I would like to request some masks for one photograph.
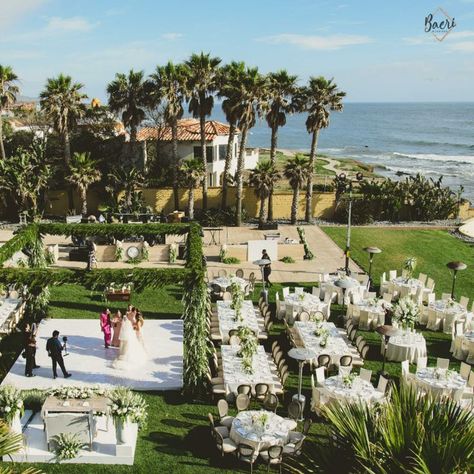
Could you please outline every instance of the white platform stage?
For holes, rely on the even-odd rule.
[[[82,319],[51,319],[42,321],[39,327],[37,346],[36,361],[41,367],[33,372],[37,375],[30,378],[24,376],[25,359],[19,357],[3,381],[2,385],[10,384],[20,389],[44,389],[65,385],[81,385],[126,386],[139,390],[170,390],[182,388],[183,361],[183,322],[179,320],[146,320],[142,331],[147,352],[149,356],[148,362],[135,370],[125,371],[114,369],[111,364],[118,354],[118,348],[105,348],[98,320]],[[65,380],[59,367],[57,379],[53,379],[51,361],[46,352],[46,342],[54,330],[59,330],[61,341],[63,336],[68,336],[67,346],[69,355],[64,357],[66,368],[73,375]]]

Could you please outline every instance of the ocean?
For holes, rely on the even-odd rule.
[[[321,131],[318,151],[337,158],[342,157],[352,158],[381,167],[376,172],[394,179],[404,179],[397,176],[397,172],[414,174],[419,172],[429,178],[436,179],[443,175],[443,183],[457,192],[460,185],[464,186],[463,196],[474,203],[474,103],[347,103],[341,113],[331,113],[330,127]],[[305,128],[305,114],[299,114],[288,117],[287,124],[279,130],[279,148],[309,150],[310,138]],[[270,148],[270,132],[264,119],[259,119],[249,138],[249,146]],[[226,121],[217,103],[213,113],[214,119]]]

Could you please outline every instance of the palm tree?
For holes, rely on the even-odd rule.
[[[188,87],[189,105],[189,110],[193,115],[194,118],[199,118],[200,124],[201,157],[205,170],[207,170],[207,159],[205,133],[206,117],[210,116],[213,108],[214,100],[213,94],[218,88],[220,58],[216,57],[211,57],[209,52],[207,55],[202,52],[199,54],[193,54],[185,63],[189,69]],[[207,210],[207,196],[208,182],[207,173],[203,180],[203,210]]]
[[[145,179],[142,172],[135,167],[127,168],[120,167],[113,170],[108,176],[109,183],[106,188],[108,192],[112,195],[112,199],[116,202],[118,201],[119,193],[124,190],[125,196],[125,201],[126,207],[131,208],[133,196],[137,189],[145,184]]]
[[[286,114],[295,112],[298,108],[298,97],[297,76],[288,74],[287,70],[281,70],[267,75],[266,92],[266,104],[267,109],[266,118],[267,123],[271,130],[271,138],[270,159],[273,165],[276,166],[276,154],[278,139],[278,129],[286,124]],[[273,189],[269,197],[269,220],[273,221]]]
[[[144,71],[139,71],[135,72],[132,68],[127,75],[123,73],[117,73],[114,80],[107,85],[108,101],[111,112],[121,113],[121,118],[125,126],[130,129],[130,141],[134,148],[136,143],[139,124],[145,119],[145,110],[149,102],[149,97],[147,91],[147,85],[144,79]]]
[[[293,190],[293,196],[291,210],[291,224],[295,226],[297,219],[297,214],[299,199],[299,195],[300,191],[308,179],[311,173],[311,169],[309,165],[309,159],[302,155],[297,155],[286,162],[284,170],[284,176],[288,179],[289,183]]]
[[[90,185],[100,180],[101,176],[101,172],[97,168],[97,162],[92,159],[89,152],[77,153],[77,152],[73,154],[69,167],[69,174],[66,179],[72,184],[76,185],[82,201],[82,213],[85,217],[87,214],[87,192]]]
[[[248,132],[255,125],[257,116],[261,111],[261,107],[263,99],[265,79],[258,71],[258,68],[247,68],[241,79],[241,86],[239,90],[239,118],[238,125],[241,131],[241,137],[239,147],[236,176],[237,188],[236,211],[236,226],[241,226],[243,190],[243,175],[245,160],[245,151]]]
[[[6,158],[3,140],[3,127],[2,114],[3,110],[16,101],[16,97],[19,92],[19,88],[16,84],[18,77],[10,66],[4,66],[0,64],[0,160],[4,160]]]
[[[186,95],[186,85],[188,77],[188,69],[185,65],[179,64],[176,65],[170,61],[164,66],[157,66],[155,73],[151,74],[150,79],[150,96],[153,105],[157,105],[160,101],[165,101],[164,116],[167,125],[171,127],[172,141],[172,157],[174,165],[173,185],[175,209],[179,209],[178,182],[178,177],[180,165],[178,154],[178,120],[181,119],[184,113],[183,103]]]
[[[314,170],[316,152],[318,139],[320,130],[329,126],[330,111],[342,111],[343,107],[342,99],[346,96],[345,92],[339,91],[332,79],[327,79],[320,76],[310,78],[308,86],[304,88],[305,108],[308,112],[308,116],[306,122],[306,126],[308,133],[312,134],[310,157],[310,170]],[[305,221],[311,222],[312,207],[313,183],[313,171],[307,179]]]
[[[258,199],[260,199],[259,226],[261,226],[267,222],[267,217],[266,202],[276,182],[281,177],[270,160],[263,160],[258,163],[256,168],[252,170],[250,175],[249,184],[254,187],[254,191]]]
[[[180,177],[182,182],[188,189],[188,200],[187,213],[190,220],[194,219],[194,191],[200,184],[204,178],[206,173],[205,169],[201,160],[197,159],[190,159],[184,161],[180,168]]]
[[[240,113],[239,108],[240,103],[239,98],[239,93],[240,81],[245,71],[245,66],[244,62],[232,62],[221,69],[219,90],[218,95],[220,98],[224,97],[222,104],[223,111],[229,124],[229,133],[225,161],[222,185],[222,195],[221,208],[224,209],[227,207],[227,199],[229,179],[229,174],[232,157],[234,140],[237,130],[237,125]]]

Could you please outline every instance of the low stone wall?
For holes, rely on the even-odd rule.
[[[155,245],[148,248],[149,257],[147,261],[154,262],[168,262],[169,260],[170,245]],[[96,258],[98,262],[112,262],[116,261],[116,245],[96,245]],[[127,249],[130,247],[135,246],[141,250],[142,247],[140,243],[129,242],[131,243],[124,242],[126,243],[122,243],[123,251],[123,255],[121,261],[126,261],[130,258],[127,255]]]

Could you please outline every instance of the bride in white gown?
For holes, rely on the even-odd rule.
[[[119,338],[120,342],[120,349],[119,356],[114,361],[112,365],[115,368],[125,370],[133,369],[146,363],[148,357],[144,346],[140,331],[141,325],[137,323],[136,315],[135,311],[129,311],[123,319]],[[136,324],[137,330],[134,327]]]

